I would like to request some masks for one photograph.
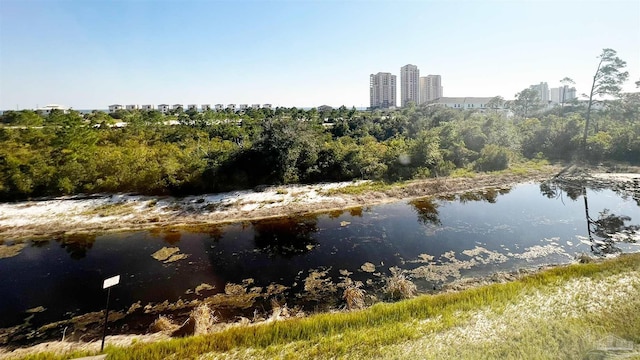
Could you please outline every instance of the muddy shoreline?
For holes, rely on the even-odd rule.
[[[221,194],[206,194],[181,198],[140,196],[125,194],[114,194],[86,197],[73,197],[0,204],[0,241],[20,242],[20,241],[90,233],[97,234],[116,232],[173,228],[185,228],[308,214],[324,213],[358,207],[376,205],[428,196],[443,195],[492,187],[502,187],[530,181],[543,181],[560,172],[563,168],[557,165],[550,165],[538,170],[531,170],[523,174],[504,173],[479,174],[471,178],[440,178],[419,180],[392,187],[383,191],[365,191],[357,195],[341,193],[340,188],[364,183],[363,182],[269,187],[260,191],[240,191]]]

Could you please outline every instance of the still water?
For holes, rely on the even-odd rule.
[[[343,306],[339,287],[328,286],[326,293],[309,294],[309,278],[315,276],[326,284],[337,284],[346,277],[362,282],[368,294],[384,301],[383,286],[391,267],[397,267],[418,286],[419,292],[431,292],[456,279],[572,261],[577,253],[605,254],[640,251],[635,232],[640,221],[639,195],[605,189],[568,188],[557,184],[522,184],[509,189],[493,189],[480,193],[468,193],[447,198],[416,200],[314,215],[176,230],[168,229],[92,236],[82,235],[32,242],[16,256],[0,259],[0,335],[4,327],[5,343],[32,341],[39,338],[58,337],[62,327],[75,326],[67,321],[78,315],[103,310],[105,299],[102,281],[109,276],[121,275],[121,283],[112,289],[111,308],[128,315],[111,326],[113,332],[144,332],[151,321],[160,314],[171,311],[178,317],[187,313],[190,307],[152,308],[166,300],[171,304],[179,300],[186,302],[224,294],[227,284],[244,284],[244,291],[259,294],[251,304],[238,307],[219,301],[221,313],[231,320],[235,315],[267,310],[270,298],[311,311]],[[151,255],[166,246],[187,257],[166,264]],[[280,285],[280,291],[269,291],[268,285]],[[588,215],[585,209],[585,193],[588,199]],[[41,326],[62,321],[58,326]]]

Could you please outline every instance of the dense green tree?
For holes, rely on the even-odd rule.
[[[527,88],[516,94],[515,95],[515,99],[508,104],[514,113],[521,118],[526,118],[541,109],[543,105],[537,91]]]
[[[43,123],[43,118],[34,111],[28,110],[23,110],[21,111],[5,111],[0,117],[0,123],[6,124],[12,126],[41,126]]]
[[[491,171],[502,170],[508,168],[509,164],[509,157],[510,153],[508,149],[493,144],[489,144],[481,150],[479,159],[476,162],[476,169],[483,171]]]
[[[492,98],[491,99],[491,100],[484,105],[489,109],[494,112],[498,112],[505,104],[506,102],[502,96],[496,96]]]

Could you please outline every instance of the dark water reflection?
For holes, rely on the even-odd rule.
[[[596,255],[603,255],[619,253],[623,250],[616,244],[623,243],[636,243],[637,239],[636,235],[640,229],[640,225],[625,224],[633,219],[627,215],[617,215],[607,208],[605,208],[598,212],[598,218],[593,218],[590,212],[587,188],[584,184],[560,179],[556,179],[545,182],[540,185],[540,189],[542,194],[549,198],[562,198],[565,193],[572,200],[578,200],[579,196],[583,198],[587,234],[590,244],[590,252]],[[640,204],[637,200],[638,194],[638,190],[633,187],[630,195],[626,187],[616,187],[612,190],[624,199],[633,198],[640,207]],[[598,192],[604,188],[599,187],[593,189]]]
[[[331,212],[326,214],[182,229],[166,229],[106,235],[78,235],[32,243],[18,255],[0,260],[0,328],[17,326],[29,320],[9,341],[23,341],[40,326],[102,309],[105,294],[101,287],[104,278],[120,273],[122,281],[112,292],[112,308],[124,312],[138,301],[142,307],[114,325],[113,331],[145,331],[147,324],[165,310],[145,311],[144,306],[164,302],[188,301],[224,294],[227,284],[250,284],[245,291],[260,291],[261,300],[245,311],[269,311],[265,304],[272,299],[312,311],[323,307],[316,297],[310,296],[307,279],[314,274],[322,273],[325,280],[336,284],[348,272],[351,279],[364,282],[366,293],[384,299],[381,290],[390,267],[398,266],[411,278],[422,293],[463,276],[479,276],[549,263],[571,262],[577,252],[605,254],[611,250],[627,252],[640,250],[636,243],[640,209],[635,198],[615,190],[574,187],[563,184],[521,184],[513,189],[492,189],[478,193],[466,193],[439,199],[425,199]],[[164,263],[152,258],[152,254],[164,247],[177,247],[187,258],[171,263]],[[322,301],[337,308],[342,305],[339,291],[327,291]],[[45,335],[59,338],[62,325]],[[204,283],[214,288],[196,293],[195,288]],[[26,311],[41,306],[46,310],[32,314]],[[283,286],[279,292],[269,292],[277,283]],[[220,309],[232,318],[235,313]],[[601,241],[611,248],[596,246]]]

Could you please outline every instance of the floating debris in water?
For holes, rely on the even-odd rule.
[[[27,313],[40,313],[46,311],[46,310],[47,309],[42,306],[37,306],[39,307],[32,308],[25,311]]]
[[[265,296],[271,296],[280,294],[289,289],[291,288],[280,284],[271,283],[273,284],[268,285],[266,288]]]
[[[177,247],[164,247],[151,255],[153,258],[166,264],[170,263],[187,258],[189,255],[179,253],[180,249]]]
[[[304,296],[310,299],[315,300],[319,300],[328,295],[335,293],[337,289],[336,285],[332,282],[330,277],[328,277],[328,273],[330,269],[321,271],[319,270],[310,270],[309,275],[305,278],[304,283]]]
[[[174,254],[179,252],[181,250],[177,247],[173,247],[171,248],[165,247],[162,248],[151,255],[155,259],[160,261],[164,261],[168,259]]]
[[[195,293],[200,296],[200,294],[201,296],[203,291],[212,290],[216,287],[206,283],[202,283],[195,288]]]
[[[229,283],[225,285],[224,293],[228,295],[241,295],[246,293],[246,287],[239,284]]]
[[[354,273],[347,271],[349,270],[342,269],[338,271],[340,272],[339,273],[343,276],[347,277],[351,275],[352,274]]]
[[[501,253],[492,251],[482,247],[476,246],[475,248],[462,251],[462,254],[472,258],[469,260],[463,261],[455,257],[455,252],[451,251],[445,252],[440,258],[441,264],[431,263],[427,265],[418,267],[409,271],[410,274],[417,278],[422,278],[429,281],[436,282],[445,282],[450,279],[459,279],[461,275],[460,271],[464,269],[471,269],[473,266],[499,263],[503,263],[507,261],[508,257]],[[410,261],[413,262],[424,262],[420,260]],[[426,255],[421,253],[421,259],[423,259],[422,255]]]
[[[346,221],[341,221],[340,224],[341,227],[344,227],[351,224],[350,222]]]
[[[170,263],[187,258],[189,256],[185,254],[174,254],[168,259],[164,261],[165,264]]]
[[[132,313],[141,308],[142,308],[141,303],[141,301],[139,301],[137,302],[132,304],[126,313],[128,315]]]
[[[466,250],[462,251],[463,254],[473,258],[477,262],[481,264],[500,263],[506,262],[509,258],[502,253],[491,251],[483,247],[476,246],[474,249]],[[484,254],[487,256],[483,257],[480,255]]]
[[[537,258],[544,257],[554,254],[569,256],[563,249],[557,246],[552,245],[548,245],[542,246],[536,245],[531,247],[525,248],[525,252],[520,254],[515,254],[509,253],[508,255],[515,258],[522,259],[529,261]]]
[[[372,273],[374,272],[376,268],[375,265],[369,262],[365,262],[361,267],[362,271],[370,273]]]

